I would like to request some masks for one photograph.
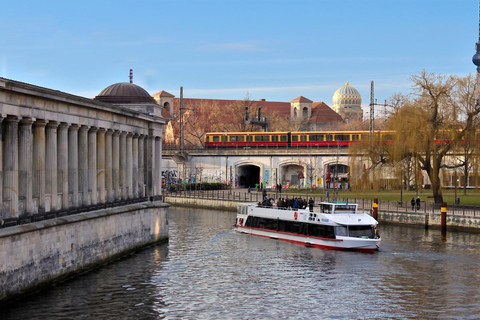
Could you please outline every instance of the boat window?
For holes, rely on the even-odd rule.
[[[363,237],[374,238],[374,230],[373,226],[369,225],[366,226],[364,225],[360,226],[349,226],[349,233],[350,237]]]
[[[340,213],[351,212],[355,213],[356,211],[356,206],[354,205],[336,205],[335,209],[335,213]]]
[[[312,224],[308,224],[308,235],[317,237],[330,238],[335,238],[334,230],[333,226],[322,225]]]
[[[304,223],[297,221],[284,221],[276,219],[265,218],[259,217],[249,216],[246,221],[245,226],[249,227],[256,228],[271,230],[275,231],[293,233],[312,236],[326,238],[335,238],[334,226],[321,225],[308,223]]]
[[[324,213],[331,213],[332,211],[332,207],[334,206],[327,204],[322,204],[321,207],[321,212]]]
[[[335,226],[335,235],[340,236],[348,236],[348,231],[347,227],[343,226]]]

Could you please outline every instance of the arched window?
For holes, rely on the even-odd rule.
[[[296,119],[297,115],[297,108],[294,108],[294,116]]]
[[[165,102],[163,106],[165,106],[163,107],[169,110],[170,106],[169,102]]]
[[[303,116],[302,114],[303,118],[307,118],[308,116],[308,109],[309,108],[305,107],[303,109]]]

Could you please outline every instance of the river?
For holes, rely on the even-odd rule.
[[[235,233],[232,229],[235,213],[201,209],[172,208],[170,210],[170,242],[153,246],[108,264],[68,281],[60,283],[1,308],[0,319],[197,319],[452,319],[480,319],[480,234],[451,232],[443,239],[439,231],[406,226],[381,225],[380,230],[383,240],[380,251],[373,253],[325,250],[264,238]]]

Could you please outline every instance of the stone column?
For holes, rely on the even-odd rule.
[[[132,180],[133,194],[133,198],[137,199],[139,194],[138,189],[138,168],[139,158],[138,145],[139,139],[138,141],[139,134],[134,134],[133,136],[132,145],[133,171]]]
[[[112,175],[112,170],[113,164],[112,155],[113,149],[112,145],[113,131],[112,129],[108,129],[105,136],[105,179],[107,194],[107,202],[112,203],[114,200],[114,193]]]
[[[44,120],[37,120],[33,125],[33,193],[34,197],[38,198],[38,204],[37,202],[39,212],[45,212],[45,199],[46,197],[45,193],[46,175],[45,169],[46,153],[46,144],[45,129],[47,122]]]
[[[3,151],[2,132],[2,122],[3,118],[0,113],[0,209],[3,207]],[[0,211],[0,218],[3,218],[2,212]]]
[[[46,153],[46,167],[45,188],[45,192],[51,195],[50,207],[50,211],[56,211],[59,207],[57,203],[58,193],[57,184],[58,186],[57,175],[57,132],[58,122],[54,121],[49,121],[46,127],[46,150],[49,150]]]
[[[128,133],[127,136],[126,141],[127,149],[126,162],[127,172],[126,176],[127,184],[126,182],[127,188],[127,198],[132,200],[133,196],[133,160],[132,141],[133,133]]]
[[[161,138],[156,136],[155,141],[155,166],[154,164],[155,169],[154,173],[155,181],[155,195],[161,195]]]
[[[96,179],[97,171],[97,133],[98,129],[95,127],[91,127],[88,133],[88,150],[89,154],[88,156],[89,178],[89,188],[91,201],[89,202],[93,205],[96,205],[98,201],[97,184],[97,177]]]
[[[24,118],[20,120],[19,131],[19,177],[19,195],[21,199],[24,199],[25,203],[25,213],[30,216],[33,212],[33,168],[32,164],[33,144],[32,126],[33,122],[33,118]]]
[[[145,135],[143,141],[144,139],[144,167],[143,171],[144,177],[144,182],[145,188],[144,186],[145,192],[145,196],[148,196],[147,188],[148,180],[148,161],[147,161],[149,153],[148,152],[148,135]]]
[[[147,196],[151,197],[152,196],[154,195],[154,183],[153,179],[154,167],[154,158],[155,152],[154,147],[155,141],[153,136],[149,135],[146,140],[147,140],[146,154],[147,154],[145,163],[146,165],[146,172],[147,170],[146,178],[146,182]]]
[[[105,180],[105,134],[106,130],[103,128],[99,128],[97,135],[97,184],[99,191],[99,203],[105,203],[106,199]]]
[[[121,132],[120,137],[120,148],[119,146],[120,154],[120,165],[119,172],[121,193],[121,197],[122,201],[127,199],[126,178],[127,164],[126,158],[127,160],[127,145],[126,140],[127,133],[125,132]]]
[[[72,195],[72,207],[78,207],[79,205],[78,193],[79,189],[78,168],[78,134],[80,126],[76,124],[72,124],[69,129],[68,138],[68,162],[69,166],[68,185],[69,191]]]
[[[114,200],[117,201],[121,199],[120,184],[121,186],[120,179],[120,131],[114,131],[112,139],[112,178],[114,194]]]
[[[68,199],[68,129],[69,125],[63,122],[58,126],[57,133],[57,166],[58,170],[57,172],[58,184],[58,188],[62,194],[61,209],[68,209],[69,204]]]
[[[3,177],[3,197],[4,205],[8,208],[8,212],[5,218],[15,217],[19,217],[19,205],[18,190],[19,186],[18,175],[18,128],[19,118],[15,116],[9,116],[4,120],[5,132],[5,139],[3,157],[4,176]]]
[[[89,185],[89,176],[88,165],[89,161],[88,150],[88,133],[89,127],[85,125],[82,125],[79,130],[78,141],[78,151],[79,161],[78,165],[79,177],[79,190],[82,194],[81,205],[86,206],[90,204]]]
[[[138,183],[139,197],[145,197],[144,178],[144,143],[145,137],[144,135],[140,135],[138,141]]]

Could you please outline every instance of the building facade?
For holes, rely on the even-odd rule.
[[[66,210],[104,204],[113,204],[123,201],[157,196],[161,194],[161,181],[162,127],[166,122],[162,116],[163,108],[143,89],[131,83],[116,84],[106,88],[93,100],[0,77],[0,142],[0,218],[14,218],[45,212]]]

